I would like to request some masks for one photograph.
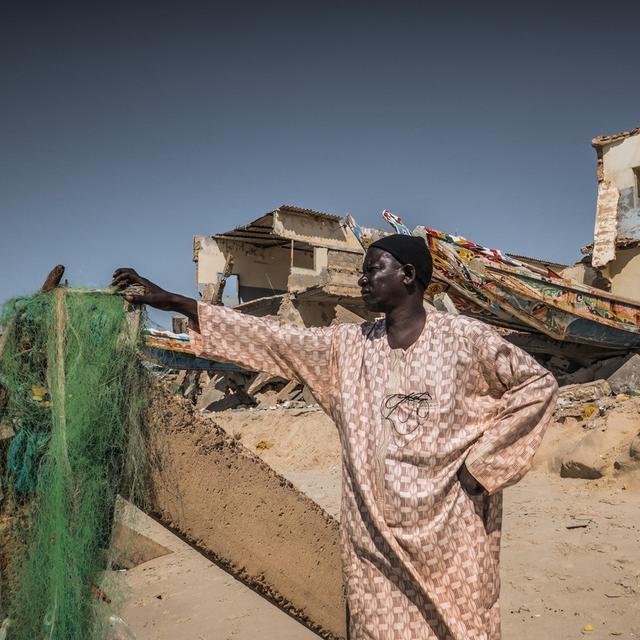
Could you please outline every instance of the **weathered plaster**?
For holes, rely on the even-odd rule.
[[[604,147],[602,152],[603,160],[604,178],[613,181],[619,190],[635,186],[635,180],[632,168],[640,166],[640,135],[636,135],[613,143]]]
[[[611,283],[611,292],[617,295],[640,301],[640,250],[636,247],[630,248],[617,248],[616,260],[607,265],[605,272]]]
[[[599,288],[605,290],[609,290],[609,284],[607,279],[602,275],[601,270],[595,268],[590,265],[583,262],[579,262],[558,272],[562,277],[588,286]]]
[[[637,298],[636,287],[632,284],[640,275],[640,263],[635,259],[640,252],[637,246],[640,242],[640,211],[637,178],[634,169],[640,168],[640,137],[638,129],[618,136],[596,138],[594,143],[598,156],[598,174],[599,184],[592,261],[594,267],[607,267],[603,274],[610,279],[612,292],[623,296]]]
[[[223,238],[200,237],[198,244],[196,275],[198,288],[202,289],[208,284],[216,281],[218,274],[223,272],[228,255],[233,255],[234,259],[232,274],[238,276],[238,289],[242,300],[286,291],[291,259],[290,248],[278,246],[263,248],[245,242]],[[308,261],[306,257],[300,261]]]
[[[594,242],[592,264],[596,267],[602,267],[615,258],[615,244],[617,232],[617,208],[619,193],[616,185],[606,179],[599,183],[597,200],[596,219],[594,235]]]
[[[341,224],[339,220],[321,218],[316,216],[311,216],[295,212],[291,212],[285,209],[280,209],[273,212],[273,232],[282,237],[307,242],[315,246],[329,247],[355,250],[359,249],[359,243],[353,234]]]
[[[305,268],[299,265],[295,262],[291,269],[288,281],[288,287],[290,291],[301,291],[311,286],[321,285],[327,282],[328,278],[327,272],[328,268],[328,249],[324,247],[315,247],[311,259],[311,265]]]
[[[636,200],[635,187],[627,187],[620,190],[618,205],[618,222],[617,239],[619,243],[633,242],[640,239],[640,209],[637,205]]]

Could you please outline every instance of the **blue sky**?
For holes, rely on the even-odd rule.
[[[83,5],[11,7],[0,24],[0,59],[3,96],[0,105],[0,299],[35,291],[52,265],[62,261],[72,284],[105,287],[115,266],[132,266],[170,290],[195,295],[191,236],[224,231],[285,203],[341,214],[350,212],[364,225],[382,224],[379,215],[384,207],[403,216],[410,225],[425,224],[515,253],[570,263],[580,258],[579,247],[592,241],[596,191],[593,136],[640,126],[637,44],[638,6],[618,4],[618,18],[602,5],[579,3],[572,9],[540,2],[526,8],[465,2],[438,9],[425,2],[236,3],[225,9],[194,3],[111,4],[101,9]]]

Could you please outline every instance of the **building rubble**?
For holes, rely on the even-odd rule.
[[[625,133],[595,138],[598,187],[594,242],[581,250],[585,257],[571,265],[505,253],[421,225],[410,231],[399,217],[383,211],[388,230],[360,227],[350,214],[343,217],[285,204],[249,223],[215,236],[194,236],[193,251],[199,295],[203,301],[229,305],[244,313],[308,327],[328,326],[338,322],[360,322],[374,318],[363,305],[357,283],[364,251],[370,242],[390,232],[410,233],[424,237],[434,257],[434,276],[424,303],[446,312],[467,314],[492,324],[508,340],[527,351],[554,374],[562,386],[609,379],[640,347],[640,295],[637,284],[640,274],[640,128]],[[154,362],[182,372],[175,375],[175,387],[202,410],[216,411],[239,407],[265,409],[286,403],[293,408],[315,403],[305,386],[241,370],[232,365],[196,359],[190,351],[185,318],[174,318],[173,333],[150,331],[147,356]]]

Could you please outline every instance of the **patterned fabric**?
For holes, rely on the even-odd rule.
[[[350,629],[352,640],[499,640],[500,632],[498,564],[501,522],[501,490],[524,476],[540,443],[552,412],[557,385],[551,375],[521,350],[500,338],[491,328],[476,320],[428,310],[425,327],[419,339],[406,350],[389,348],[384,320],[359,325],[347,324],[323,328],[300,328],[200,303],[199,312],[200,333],[191,333],[195,353],[235,362],[247,368],[305,382],[338,427],[342,446],[343,480],[341,519],[344,576],[350,612]],[[456,477],[463,462],[488,492],[474,498],[465,492]]]

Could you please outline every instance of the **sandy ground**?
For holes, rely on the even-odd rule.
[[[127,517],[127,523],[140,533],[168,549],[171,553],[152,559],[126,572],[125,579],[129,597],[122,615],[135,634],[136,640],[246,640],[254,639],[271,640],[310,640],[318,636],[204,557],[162,526],[138,510],[133,517]]]
[[[597,639],[618,637],[628,639],[640,639],[640,495],[612,486],[591,487],[588,480],[563,479],[534,470],[517,485],[505,491],[505,510],[501,576],[502,588],[503,633],[505,640],[520,639],[570,640],[584,635]]]

